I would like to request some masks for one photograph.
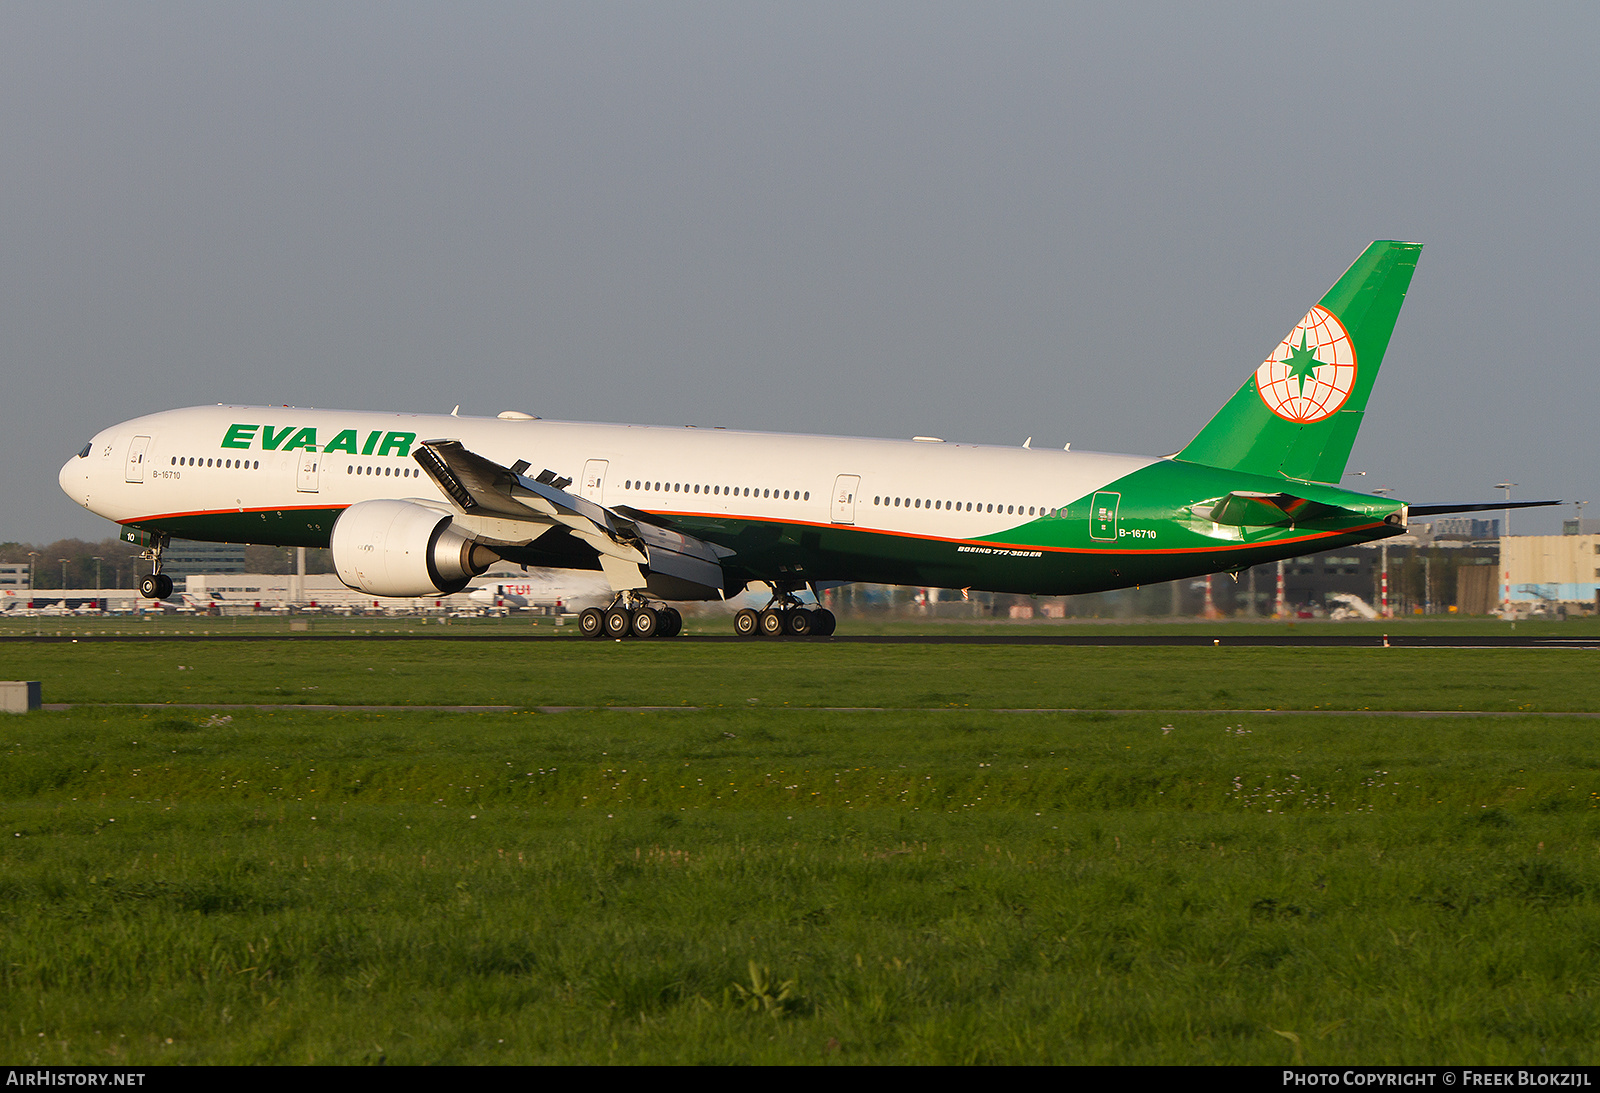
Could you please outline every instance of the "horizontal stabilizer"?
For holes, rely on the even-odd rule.
[[[1196,515],[1216,523],[1240,526],[1284,526],[1342,515],[1354,515],[1347,510],[1285,493],[1266,493],[1234,491],[1212,505],[1196,505],[1193,509]]]
[[[1537,507],[1544,507],[1560,505],[1566,502],[1558,500],[1541,500],[1537,501],[1488,502],[1480,503],[1452,504],[1410,505],[1407,510],[1410,517],[1430,516],[1464,512],[1493,511]]]

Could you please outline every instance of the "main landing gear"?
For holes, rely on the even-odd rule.
[[[590,608],[579,614],[578,625],[580,636],[591,639],[610,638],[618,640],[629,638],[645,639],[658,637],[669,638],[677,636],[682,631],[682,615],[671,606],[652,606],[640,598],[621,596],[607,609]]]
[[[172,595],[174,588],[174,581],[168,576],[161,573],[161,554],[169,539],[166,535],[156,537],[152,546],[138,556],[143,559],[149,559],[152,563],[152,573],[141,577],[139,588],[141,596],[151,599],[164,600]]]
[[[807,607],[789,592],[776,594],[767,608],[759,612],[748,608],[740,611],[734,616],[734,628],[737,636],[743,639],[817,636],[822,638],[834,634],[837,619],[832,612],[819,606]]]
[[[624,594],[616,599],[608,609],[590,608],[578,615],[579,636],[591,639],[609,638],[614,640],[676,637],[682,631],[682,615],[671,606],[652,606],[635,594]],[[824,637],[834,634],[837,619],[832,612],[818,605],[806,606],[789,592],[777,594],[767,608],[761,611],[745,609],[734,615],[734,631],[739,638]]]

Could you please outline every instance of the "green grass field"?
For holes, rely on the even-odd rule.
[[[0,1049],[10,1063],[1044,1062],[1149,1063],[1589,1063],[1600,1005],[1600,719],[1549,714],[1600,710],[1596,652],[1369,649],[1115,649],[1020,646],[314,643],[3,644],[4,677],[43,679],[46,701],[90,705],[0,719]],[[688,707],[492,713],[128,708],[125,702]],[[1361,714],[1361,709],[1503,711],[1507,716],[1408,717]],[[1037,707],[1152,711],[1126,714],[1004,712]]]
[[[1278,620],[1241,617],[1216,620],[1193,618],[1151,619],[1090,618],[1013,620],[1008,618],[932,619],[865,615],[841,618],[839,636],[919,635],[932,634],[988,637],[1142,635],[1314,637],[1336,635],[1460,637],[1507,636],[1592,639],[1600,635],[1600,616],[1588,615],[1557,619],[1537,617],[1510,622],[1487,616],[1414,616],[1383,620]],[[178,614],[135,616],[42,616],[31,618],[0,616],[0,647],[10,638],[92,635],[172,636],[179,637],[257,635],[291,637],[305,635],[534,636],[579,639],[574,621],[559,625],[550,617],[524,615],[503,617],[350,616],[314,613],[288,617],[268,614],[225,616]],[[698,636],[732,637],[731,611],[688,605],[684,634]]]

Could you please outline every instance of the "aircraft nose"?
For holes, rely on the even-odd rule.
[[[58,482],[63,491],[75,502],[87,507],[88,499],[89,461],[81,455],[75,455],[62,466],[58,476]]]

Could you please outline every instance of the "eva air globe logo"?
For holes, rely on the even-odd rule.
[[[1338,411],[1351,393],[1357,372],[1356,355],[1346,330],[1335,315],[1316,305],[1307,314],[1257,370],[1256,379],[1258,392],[1268,408],[1283,419],[1297,423],[1309,423],[1321,420]]]

